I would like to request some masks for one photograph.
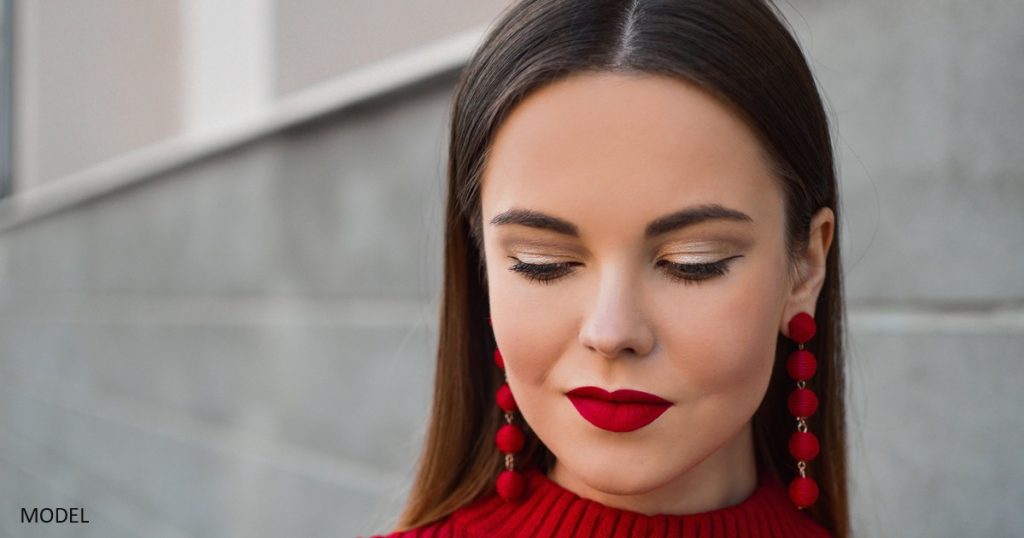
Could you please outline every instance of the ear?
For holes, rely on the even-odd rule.
[[[809,231],[809,239],[807,247],[798,259],[795,277],[787,297],[782,320],[780,320],[780,331],[789,338],[788,322],[799,312],[808,312],[813,318],[818,297],[825,281],[827,256],[833,239],[835,220],[834,212],[828,207],[822,207],[812,218]]]

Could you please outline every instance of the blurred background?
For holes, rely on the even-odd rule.
[[[183,0],[0,0],[0,535],[17,537],[364,536],[392,529],[409,485],[429,412],[441,271],[442,211],[449,106],[455,77],[507,1]],[[1024,536],[1024,417],[1024,63],[1024,4],[1018,0],[790,1],[780,2],[816,73],[834,121],[842,187],[841,229],[850,316],[848,369],[852,512],[857,537]],[[21,507],[84,507],[89,524],[21,524]]]

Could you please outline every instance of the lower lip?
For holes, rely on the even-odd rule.
[[[642,428],[655,420],[671,406],[671,404],[641,403],[633,402],[614,402],[591,398],[587,398],[568,396],[571,402],[583,418],[599,428],[614,432],[629,432]]]

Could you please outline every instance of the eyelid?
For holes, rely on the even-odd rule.
[[[541,253],[525,251],[521,251],[513,249],[511,255],[527,263],[543,264],[544,265],[554,263],[569,262],[571,258],[577,258],[574,255],[558,251],[554,251]]]
[[[707,254],[712,255],[723,254],[732,251],[741,251],[747,248],[746,244],[735,240],[727,239],[712,239],[686,240],[674,241],[664,246],[659,250],[665,255],[690,254]]]
[[[726,275],[730,271],[733,259],[745,257],[741,254],[732,256],[708,262],[690,263],[678,263],[663,259],[656,262],[659,267],[669,266],[671,270],[661,272],[665,277],[677,282],[681,282],[685,285],[695,285],[705,281]],[[524,262],[512,256],[507,256],[517,263],[509,269],[514,272],[520,273],[523,278],[543,284],[551,284],[574,273],[573,267],[579,262],[561,262],[537,264]]]
[[[663,257],[659,259],[659,262],[665,262],[680,265],[702,265],[711,264],[730,259],[732,257],[724,257],[720,255],[713,255],[697,257]]]
[[[577,265],[582,263],[575,259],[563,256],[542,255],[525,253],[519,253],[515,252],[505,256],[505,258],[519,263],[523,263],[533,265]]]
[[[659,260],[659,264],[665,263],[664,264],[687,267],[692,266],[728,266],[733,259],[745,257],[741,254],[736,254],[738,255],[729,256],[722,258],[715,258],[705,261],[697,261],[677,262],[667,259]]]
[[[724,256],[749,250],[752,245],[752,240],[729,236],[720,237],[702,237],[704,238],[674,240],[662,246],[659,250],[661,256],[690,255]]]
[[[525,237],[517,235],[499,239],[499,243],[501,247],[511,252],[536,251],[569,255],[583,255],[586,251],[581,246],[576,243],[550,239],[543,237]]]

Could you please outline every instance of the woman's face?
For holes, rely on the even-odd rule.
[[[750,421],[768,387],[777,336],[794,313],[812,310],[821,281],[802,292],[791,279],[784,248],[784,206],[779,186],[768,170],[755,135],[728,108],[690,84],[672,78],[601,73],[574,76],[532,93],[500,125],[482,181],[484,243],[493,331],[505,361],[508,382],[526,422],[557,459],[551,478],[579,494],[616,506],[647,513],[689,513],[741,501],[756,484]],[[566,394],[589,385],[609,392],[626,388],[653,394],[670,403],[660,406],[611,404]]]

